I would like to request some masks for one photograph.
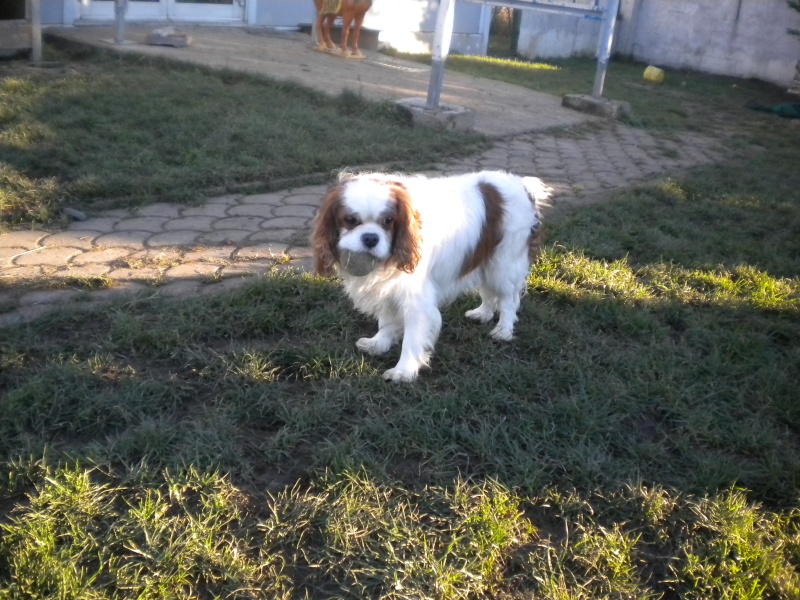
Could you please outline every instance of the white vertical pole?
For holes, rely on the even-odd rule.
[[[31,60],[37,64],[42,61],[42,47],[41,24],[41,17],[40,0],[31,0],[30,5],[31,30],[32,42]]]
[[[437,108],[439,104],[444,73],[444,63],[449,51],[453,28],[455,0],[439,0],[439,4],[434,35],[432,54],[432,66],[427,101],[427,109]]]
[[[115,0],[115,6],[116,30],[115,43],[120,45],[125,43],[126,26],[125,19],[125,15],[127,8],[127,0]]]
[[[608,0],[605,13],[602,27],[601,40],[598,50],[598,63],[593,90],[593,96],[597,97],[601,97],[603,92],[604,82],[610,57],[617,14],[619,10],[620,0]]]
[[[482,42],[481,56],[486,56],[488,53],[488,49],[490,38],[491,21],[492,15],[492,5],[484,4],[481,7],[480,23],[479,30],[483,37]]]

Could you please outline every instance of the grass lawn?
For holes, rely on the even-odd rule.
[[[689,130],[711,133],[716,133],[732,124],[740,130],[746,130],[753,120],[752,112],[743,108],[748,101],[753,100],[766,104],[791,101],[774,86],[754,80],[747,80],[682,71],[667,71],[664,84],[652,85],[643,81],[644,64],[615,60],[609,63],[603,94],[605,98],[628,101],[631,105],[633,114],[628,119],[632,125],[662,132]],[[524,86],[542,92],[560,96],[567,94],[591,94],[597,66],[596,60],[579,58],[545,63],[503,58],[450,55],[447,59],[446,69]],[[397,54],[403,58],[429,64],[431,54]],[[760,127],[760,120],[755,120],[754,128]]]
[[[797,168],[800,130],[761,115],[740,137],[752,151],[724,164],[704,167],[677,179],[643,185],[549,223],[546,252],[532,270],[515,340],[505,346],[489,341],[488,328],[462,318],[477,299],[466,298],[447,308],[432,368],[409,386],[386,385],[379,375],[397,359],[397,350],[382,358],[360,356],[354,340],[373,331],[374,324],[355,313],[334,280],[277,272],[233,293],[177,302],[145,296],[90,313],[65,311],[0,333],[0,599],[33,598],[587,598],[799,598],[800,584],[800,173]]]
[[[127,206],[156,201],[200,201],[209,193],[219,194],[247,183],[251,191],[327,180],[329,173],[344,166],[391,163],[395,169],[427,166],[446,157],[472,152],[484,144],[479,136],[414,128],[391,103],[368,103],[352,92],[333,99],[299,87],[232,73],[221,73],[159,60],[118,56],[111,53],[57,49],[47,46],[49,58],[66,66],[55,69],[30,68],[24,61],[0,63],[0,228],[54,220],[64,205],[80,208]]]

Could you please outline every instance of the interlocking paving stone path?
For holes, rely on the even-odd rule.
[[[61,230],[16,231],[0,235],[0,282],[7,284],[0,288],[0,326],[28,321],[68,302],[94,307],[99,301],[152,290],[169,297],[214,293],[242,285],[248,276],[270,273],[273,269],[309,270],[312,257],[307,245],[311,223],[327,186],[317,185],[264,194],[228,195],[209,199],[203,206],[156,203],[134,211],[116,210],[101,212]],[[428,175],[452,174],[487,169],[499,169],[542,178],[554,191],[545,218],[557,215],[560,209],[588,203],[611,190],[650,181],[699,165],[717,162],[726,156],[718,140],[691,133],[666,139],[617,123],[592,124],[573,130],[533,133],[498,142],[482,154],[437,165]],[[113,286],[93,291],[70,289],[41,289],[40,283],[101,276],[113,280]]]

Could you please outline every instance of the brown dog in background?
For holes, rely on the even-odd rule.
[[[316,32],[319,51],[330,52],[336,48],[330,37],[331,27],[338,16],[342,16],[342,27],[341,56],[347,58],[365,58],[358,45],[361,29],[365,15],[372,5],[372,0],[314,0],[317,17],[316,22]],[[349,30],[354,23],[354,29],[352,39],[352,52],[348,47]]]

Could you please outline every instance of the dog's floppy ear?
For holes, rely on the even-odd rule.
[[[317,274],[324,276],[329,276],[333,274],[333,267],[338,259],[338,245],[339,236],[338,213],[342,205],[342,185],[337,185],[329,190],[322,202],[321,206],[314,223],[311,241],[314,259],[314,269]]]
[[[393,239],[392,256],[398,268],[407,273],[412,273],[419,262],[421,255],[421,219],[419,214],[413,207],[410,195],[405,186],[398,182],[391,182],[390,186],[391,194],[394,200],[396,208],[396,218]]]

